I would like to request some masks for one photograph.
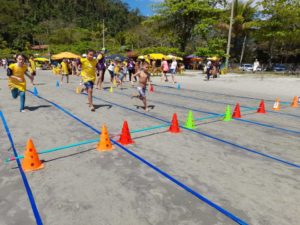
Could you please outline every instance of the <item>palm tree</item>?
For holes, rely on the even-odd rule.
[[[232,54],[232,58],[233,57],[237,59],[239,54],[240,56],[240,64],[242,61],[243,57],[247,39],[249,37],[252,27],[254,20],[255,22],[257,10],[257,5],[254,5],[254,0],[243,1],[241,0],[233,0],[235,1],[234,6],[234,19],[232,29],[233,45],[231,50]],[[229,18],[228,14],[230,13],[231,4],[229,4],[225,15],[228,22],[222,22],[217,25],[220,29],[228,31],[229,27],[229,22],[228,18]]]

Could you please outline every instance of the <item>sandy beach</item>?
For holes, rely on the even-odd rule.
[[[41,155],[45,168],[38,171],[25,173],[36,205],[43,224],[50,225],[205,225],[239,224],[227,214],[229,213],[247,224],[264,225],[299,225],[300,195],[300,107],[293,108],[289,105],[295,95],[300,97],[300,78],[254,74],[228,74],[214,80],[204,81],[203,75],[197,71],[187,71],[184,76],[178,76],[177,80],[180,85],[163,82],[157,77],[153,77],[154,92],[147,95],[151,111],[145,112],[142,108],[142,102],[129,96],[137,93],[136,88],[132,88],[129,82],[125,82],[123,88],[116,88],[110,93],[109,75],[106,74],[104,90],[94,90],[95,112],[91,112],[87,105],[87,96],[83,94],[76,94],[75,90],[79,85],[79,77],[70,76],[70,83],[56,87],[56,81],[61,78],[48,71],[39,70],[36,79],[39,98],[27,91],[26,96],[27,113],[19,113],[19,99],[13,100],[7,85],[5,71],[0,68],[0,108],[5,118],[18,154],[23,155],[28,137],[32,139],[38,151],[49,149],[99,137],[95,129],[101,132],[101,127],[106,124],[109,132],[117,141],[124,121],[128,122],[130,130],[138,130],[171,122],[173,113],[177,113],[180,125],[184,125],[189,110],[192,110],[197,127],[194,131],[182,128],[179,134],[169,133],[167,127],[132,133],[134,144],[125,146],[132,154],[118,146],[111,152],[99,152],[95,150],[96,143],[88,144],[61,151]],[[2,122],[0,128],[0,141],[2,153],[0,157],[0,225],[31,225],[37,222],[16,162],[4,163],[5,158],[13,156],[13,150]],[[240,103],[242,116],[241,120],[222,121],[222,116],[206,117],[224,113],[227,105],[233,110],[236,103]],[[261,100],[265,100],[267,114],[259,114],[255,111]],[[276,97],[282,102],[280,111],[271,111]],[[32,91],[33,87],[28,80],[27,89]],[[199,195],[216,205],[211,205],[199,197]],[[69,114],[76,116],[77,120]]]

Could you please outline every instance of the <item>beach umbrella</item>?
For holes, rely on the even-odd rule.
[[[162,60],[162,58],[166,58],[167,57],[163,54],[159,53],[152,53],[144,56],[145,58],[149,55],[151,60]]]
[[[167,61],[168,60],[171,60],[175,57],[176,60],[183,61],[183,58],[169,54],[169,55],[166,56]]]
[[[134,58],[138,57],[138,53],[134,51],[128,51],[126,54],[128,58]]]
[[[80,56],[70,52],[61,52],[61,53],[54,55],[50,58],[53,60],[58,60],[66,58],[69,59],[75,59],[80,58]]]
[[[126,57],[119,54],[111,54],[113,55],[105,56],[105,59],[110,60],[116,60],[114,59],[118,58],[122,61],[125,61],[127,58]]]
[[[199,57],[193,54],[187,56],[184,58],[188,59],[195,58],[199,58]]]

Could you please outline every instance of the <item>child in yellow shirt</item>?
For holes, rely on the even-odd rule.
[[[67,83],[69,83],[69,74],[68,63],[66,59],[63,59],[63,60],[61,64],[61,76],[62,74],[61,79],[61,85],[63,82],[64,75],[65,77],[66,75]]]
[[[95,83],[96,77],[96,70],[97,60],[93,58],[95,53],[93,50],[89,50],[88,49],[86,58],[80,58],[78,64],[81,64],[81,76],[85,87],[88,94],[88,100],[89,106],[91,109],[91,111],[95,111],[95,109],[92,101],[93,87]]]
[[[27,69],[27,65],[25,63],[25,56],[20,54],[16,56],[17,63],[10,64],[7,70],[7,76],[9,77],[8,81],[8,85],[11,90],[12,96],[15,100],[19,95],[20,97],[20,112],[25,112],[24,108],[25,106],[25,98],[26,86],[25,73]]]

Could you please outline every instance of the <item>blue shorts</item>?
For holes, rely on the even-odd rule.
[[[170,69],[171,74],[176,74],[176,69]]]
[[[123,78],[127,75],[123,73],[121,73],[119,74],[119,78],[122,82],[123,80]]]
[[[112,79],[113,79],[115,75],[114,72],[115,71],[108,70]]]
[[[92,90],[93,88],[94,82],[90,81],[86,82],[84,84],[87,89],[91,88]]]

